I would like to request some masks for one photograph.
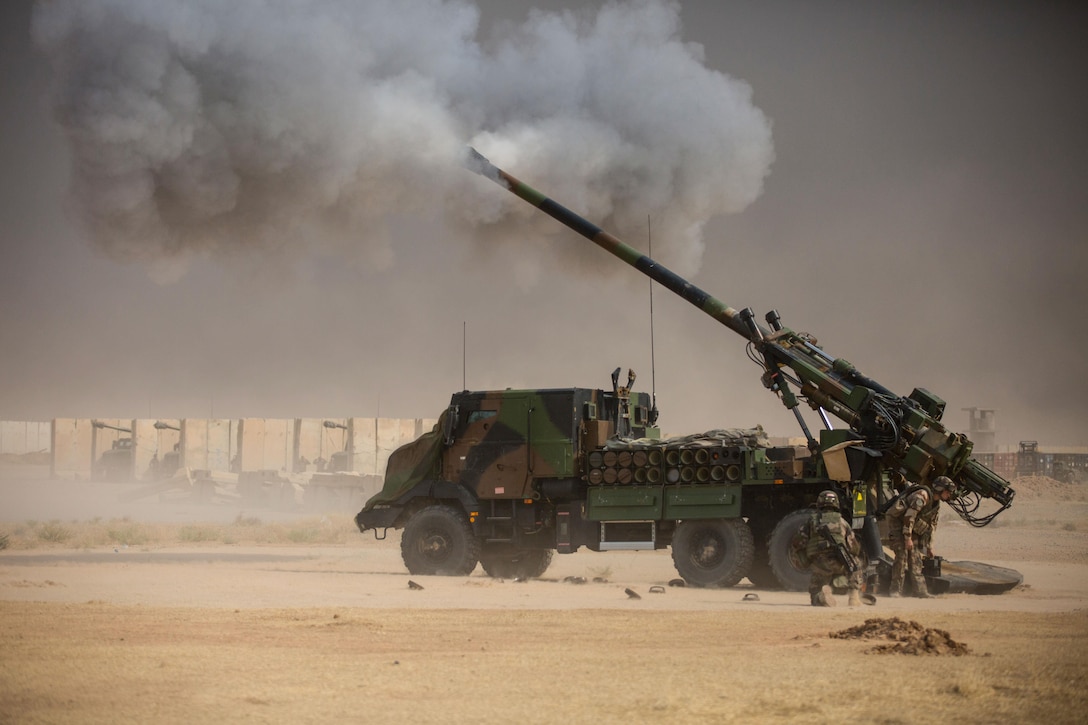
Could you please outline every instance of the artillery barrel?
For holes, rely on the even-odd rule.
[[[493,181],[620,259],[706,313],[746,339],[751,339],[751,333],[737,311],[597,226],[495,166],[470,146],[465,166],[471,170]]]

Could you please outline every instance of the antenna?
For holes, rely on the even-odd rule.
[[[655,355],[654,332],[653,284],[653,280],[651,279],[649,287],[650,338],[651,350],[651,398],[652,404],[650,414],[650,425],[655,424],[659,414],[656,405],[656,376]],[[648,238],[648,255],[652,260],[652,232],[650,215],[647,216]]]
[[[467,348],[467,321],[463,321],[463,333],[462,346],[463,358],[462,362],[463,374],[463,381],[462,390],[467,390],[467,377],[466,370]]]

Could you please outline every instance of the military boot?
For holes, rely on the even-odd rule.
[[[933,595],[929,593],[927,583],[923,576],[916,581],[915,582],[915,596],[918,598],[933,598]]]
[[[856,589],[850,589],[849,592],[848,602],[848,606],[852,607],[861,606],[860,592]]]
[[[836,607],[837,602],[833,595],[833,591],[831,585],[824,585],[821,589],[817,596],[820,606],[829,607]]]

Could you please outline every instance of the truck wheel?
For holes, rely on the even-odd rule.
[[[672,556],[676,569],[688,584],[698,587],[732,587],[747,575],[752,565],[754,550],[753,536],[746,523],[740,519],[715,519],[711,520],[683,521],[677,526],[672,543]]]
[[[469,575],[475,568],[479,559],[480,543],[472,534],[470,526],[464,515],[447,505],[434,505],[422,509],[410,517],[404,529],[401,544],[402,558],[410,573],[418,575],[437,575],[460,576]]]
[[[810,574],[807,568],[803,567],[794,552],[793,541],[799,535],[802,528],[811,516],[811,510],[796,510],[782,518],[772,532],[768,542],[768,558],[770,567],[781,586],[788,591],[807,591],[810,578]]]
[[[768,555],[768,549],[766,544],[756,544],[753,562],[747,576],[749,580],[756,588],[773,590],[782,588],[770,565]]]
[[[547,569],[552,561],[553,554],[552,550],[538,549],[517,549],[508,545],[497,544],[485,545],[480,554],[480,562],[485,572],[490,576],[496,578],[519,578],[523,579],[540,577]]]

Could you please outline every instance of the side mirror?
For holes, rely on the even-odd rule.
[[[454,441],[454,434],[458,426],[459,416],[459,406],[455,405],[451,405],[447,410],[443,427],[443,434],[445,446],[451,445]]]

